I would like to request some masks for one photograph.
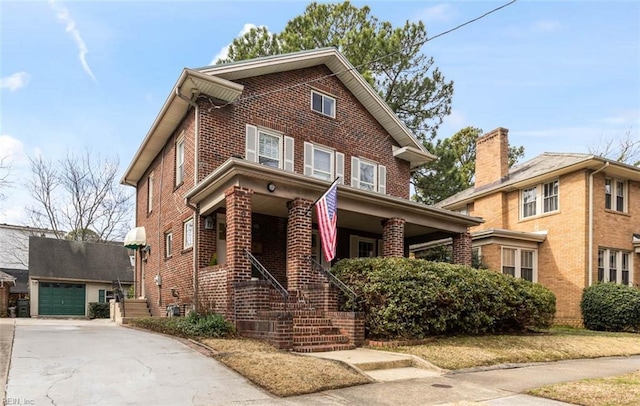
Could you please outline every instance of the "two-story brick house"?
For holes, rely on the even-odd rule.
[[[310,257],[326,267],[320,249],[313,203],[338,177],[338,230],[337,259],[364,256],[405,256],[411,243],[452,237],[458,262],[470,263],[471,254],[468,228],[482,221],[462,214],[419,204],[409,199],[410,174],[414,168],[434,159],[356,70],[336,49],[326,48],[183,71],[123,177],[123,183],[137,188],[136,224],[145,229],[150,252],[139,252],[136,268],[136,294],[147,299],[153,315],[163,315],[167,304],[175,302],[222,313],[246,334],[268,338],[285,348],[292,346],[275,333],[300,322],[300,314],[316,317],[319,309],[334,314],[334,325],[339,324],[334,294],[323,275],[313,268]],[[293,322],[284,312],[272,289],[255,270],[257,261],[279,282],[298,307]],[[299,340],[297,350],[308,350],[309,341]]]
[[[550,288],[557,297],[556,323],[577,325],[581,324],[580,302],[583,289],[598,281],[614,281],[618,283],[638,285],[640,279],[640,168],[613,161],[595,155],[568,153],[546,153],[508,169],[508,130],[499,128],[477,139],[475,186],[438,203],[437,206],[484,218],[485,222],[471,229],[472,246],[480,252],[483,261],[489,268],[540,283]]]

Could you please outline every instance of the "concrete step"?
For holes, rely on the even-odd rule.
[[[413,360],[410,358],[403,358],[399,359],[378,360],[367,362],[368,361],[354,363],[358,368],[364,371],[369,371],[387,369],[393,369],[411,367],[413,366]]]
[[[399,367],[401,368],[379,369],[366,371],[366,374],[377,381],[382,382],[422,378],[428,378],[440,376],[443,374],[436,371],[413,367]]]

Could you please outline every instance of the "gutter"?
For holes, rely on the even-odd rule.
[[[593,181],[594,175],[604,170],[609,166],[609,162],[605,162],[605,164],[600,168],[593,172],[589,176],[589,210],[588,233],[588,287],[592,285],[593,281],[593,223],[594,219],[593,212]]]

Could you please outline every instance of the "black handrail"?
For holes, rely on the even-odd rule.
[[[333,285],[340,289],[343,293],[350,297],[355,305],[357,298],[357,294],[332,273],[329,269],[324,267],[310,256],[309,255],[308,259],[314,269],[321,271]]]
[[[285,307],[285,312],[286,310],[289,294],[289,293],[278,281],[252,254],[248,249],[244,249],[251,263],[260,273],[284,299]]]
[[[120,279],[118,277],[117,279],[118,285],[118,289],[115,293],[116,302],[117,302],[121,303],[122,317],[125,317],[125,297]]]

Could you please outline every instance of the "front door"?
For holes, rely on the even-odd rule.
[[[216,249],[217,255],[217,264],[226,264],[226,214],[217,213],[217,225],[216,229],[217,235],[217,245]]]
[[[311,255],[312,259],[322,266],[322,268],[327,269],[331,267],[331,263],[327,262],[322,250],[321,242],[318,230],[313,230],[312,235],[312,240]]]

